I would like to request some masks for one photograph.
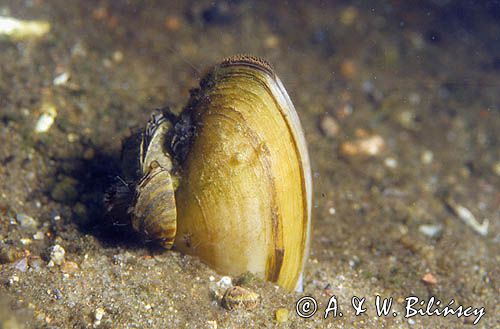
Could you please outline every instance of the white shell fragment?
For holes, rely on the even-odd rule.
[[[346,141],[340,145],[340,152],[345,156],[356,156],[360,155],[367,156],[377,156],[385,147],[385,141],[382,136],[378,135],[367,136],[361,137],[352,141]]]
[[[32,38],[40,37],[44,35],[50,31],[50,23],[45,21],[25,20],[20,20],[12,17],[0,16],[0,36],[5,36],[11,39],[19,41]]]
[[[440,235],[443,229],[441,225],[420,225],[419,228],[420,233],[421,233],[428,237],[434,238]]]
[[[68,72],[64,72],[60,74],[53,79],[53,84],[56,86],[65,85],[68,81],[70,77],[69,73]]]
[[[39,133],[43,133],[48,131],[54,122],[55,118],[51,115],[46,113],[42,113],[37,122],[35,128],[35,132]]]
[[[42,113],[39,118],[35,126],[35,132],[38,133],[44,133],[48,131],[50,129],[54,122],[57,115],[57,112],[55,106],[49,103],[46,103],[42,105]]]
[[[476,233],[478,233],[483,236],[486,236],[488,233],[489,222],[488,219],[485,219],[482,224],[480,224],[470,210],[460,205],[456,204],[455,206],[454,204],[454,210],[459,218],[467,225],[473,229]]]
[[[459,218],[468,226],[474,230],[477,233],[483,236],[485,236],[488,234],[489,220],[485,218],[482,224],[478,222],[478,221],[469,209],[461,205],[450,199],[445,201],[452,210],[456,215]]]
[[[217,283],[217,286],[224,289],[227,289],[233,286],[231,277],[227,276],[223,276]]]

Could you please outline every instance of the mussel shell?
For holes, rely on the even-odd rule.
[[[152,115],[142,135],[139,157],[142,177],[136,186],[134,201],[132,211],[132,225],[134,229],[142,234],[147,240],[156,241],[163,247],[168,249],[172,247],[175,238],[177,225],[177,215],[174,190],[175,178],[172,173],[173,163],[167,143],[168,131],[172,128],[172,124],[165,114],[156,109]]]
[[[309,159],[304,136],[296,111],[283,85],[267,62],[249,56],[242,56],[229,59],[214,67],[200,84],[200,90],[194,94],[187,109],[195,131],[185,158],[181,164],[181,178],[175,195],[177,207],[177,232],[175,244],[181,251],[196,255],[222,273],[237,275],[247,271],[253,272],[288,289],[296,288],[303,269],[309,246],[311,199],[311,180]]]
[[[135,230],[143,234],[147,240],[155,240],[163,247],[169,249],[172,247],[176,235],[177,219],[177,213],[175,203],[175,198],[173,184],[170,173],[159,165],[157,162],[152,162],[149,170],[136,186],[136,195],[132,217],[132,225]]]

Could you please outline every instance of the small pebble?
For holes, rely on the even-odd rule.
[[[217,283],[217,286],[222,289],[227,289],[231,287],[232,287],[232,281],[231,277],[227,276],[223,276]]]
[[[397,119],[400,125],[405,128],[408,129],[415,129],[416,127],[416,123],[415,118],[416,118],[415,114],[411,111],[410,110],[406,110],[401,112],[397,115]]]
[[[338,123],[337,122],[333,117],[329,115],[326,115],[321,119],[320,124],[320,128],[322,132],[326,137],[330,137],[332,138],[337,136],[339,132],[340,128]]]
[[[68,133],[67,135],[67,139],[69,143],[73,143],[77,141],[78,141],[79,137],[77,134],[73,133]]]
[[[115,63],[119,63],[123,61],[124,57],[124,53],[118,50],[116,51],[114,51],[112,55],[112,58]]]
[[[37,272],[41,270],[44,264],[40,258],[38,257],[31,257],[30,256],[29,263],[30,268]]]
[[[178,16],[170,15],[166,17],[164,23],[165,28],[169,31],[178,31],[181,26],[181,22],[179,17]]]
[[[0,264],[10,263],[23,256],[23,253],[17,250],[12,246],[8,244],[5,244],[0,242]]]
[[[223,276],[218,282],[213,282],[209,283],[209,289],[212,296],[216,301],[220,302],[222,300],[225,291],[233,286],[231,278],[227,276]]]
[[[280,309],[276,310],[275,317],[276,315],[276,321],[279,323],[283,323],[288,321],[289,312],[287,309],[283,308],[278,308]]]
[[[39,231],[34,234],[33,235],[33,239],[39,241],[44,239],[45,238],[45,234],[42,234],[44,233]]]
[[[371,94],[375,91],[375,87],[374,83],[370,80],[365,80],[362,84],[362,91],[367,94]]]
[[[87,55],[87,50],[84,44],[80,41],[77,41],[72,47],[70,51],[71,51],[71,56],[76,57],[86,57]]]
[[[105,314],[105,310],[102,308],[97,308],[95,311],[94,318],[95,316],[94,327],[100,326],[101,321]]]
[[[433,159],[433,152],[429,150],[426,150],[422,152],[421,157],[421,161],[422,163],[427,165],[432,163]]]
[[[57,288],[53,288],[55,289],[51,289],[47,290],[47,294],[51,296],[56,300],[58,300],[62,299],[62,292]]]
[[[24,229],[36,229],[38,225],[38,222],[32,217],[26,214],[22,213],[18,213],[17,215],[16,213],[16,220],[20,227]]]
[[[44,113],[42,113],[37,122],[35,128],[35,132],[39,133],[43,133],[48,131],[54,122],[55,118],[52,116],[48,114]]]
[[[79,269],[79,267],[77,263],[70,261],[65,261],[62,265],[61,267],[61,271],[64,273],[74,273],[78,271]]]
[[[113,65],[113,64],[112,60],[108,58],[104,58],[102,61],[103,66],[107,68],[111,68]]]
[[[428,237],[434,238],[440,235],[442,231],[442,226],[440,225],[425,225],[425,224],[419,226],[419,231],[423,234]]]
[[[358,16],[358,9],[352,6],[349,6],[341,11],[340,16],[340,21],[343,25],[350,26],[357,20]]]
[[[351,269],[355,269],[359,263],[359,259],[352,259],[348,261],[348,263]]]
[[[385,166],[392,169],[396,168],[398,165],[398,164],[397,160],[391,157],[387,158],[384,161]]]
[[[16,275],[12,275],[9,279],[8,284],[11,285],[11,286],[20,281],[19,277]]]
[[[277,47],[279,44],[279,39],[277,36],[273,35],[269,35],[264,39],[264,43],[265,47],[269,49],[273,49]]]
[[[55,107],[56,106],[49,102],[44,102],[41,107],[41,114],[35,126],[35,132],[38,133],[44,133],[48,131],[50,129],[54,122],[57,115],[57,111]]]
[[[346,104],[335,110],[336,116],[339,120],[343,120],[350,116],[353,113],[354,109],[352,105],[350,104]]]
[[[98,7],[93,10],[92,14],[92,18],[93,18],[96,20],[102,20],[108,17],[108,11],[106,7],[102,6],[103,7]]]
[[[54,78],[53,83],[56,86],[65,85],[69,80],[70,76],[68,72],[63,72]]]
[[[498,176],[500,176],[500,161],[493,164],[493,172]]]
[[[21,238],[20,240],[21,244],[26,245],[28,245],[32,243],[32,240],[29,238]]]
[[[356,74],[357,73],[357,69],[356,65],[354,61],[349,59],[347,59],[342,62],[340,70],[344,78],[352,79]]]
[[[218,327],[217,321],[215,320],[208,320],[207,322],[208,328],[213,329],[217,329]]]
[[[328,211],[330,215],[334,215],[336,213],[336,209],[332,207],[331,206],[328,210]]]
[[[437,284],[437,280],[435,276],[434,275],[430,273],[426,273],[422,278],[422,281],[427,284],[432,285],[433,285]]]
[[[57,244],[52,247],[50,255],[49,267],[51,267],[55,265],[62,265],[64,261],[65,256],[65,252],[64,248]]]
[[[19,259],[14,265],[14,268],[20,271],[21,272],[26,272],[26,271],[28,267],[28,262],[26,257]]]
[[[385,146],[385,142],[383,138],[379,135],[373,135],[368,137],[360,138],[356,140],[342,143],[340,147],[340,152],[344,155],[349,156],[364,155],[371,156],[375,156],[379,154],[383,150]]]

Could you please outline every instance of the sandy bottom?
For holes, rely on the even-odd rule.
[[[314,1],[273,5],[262,2],[187,2],[176,5],[149,1],[60,1],[7,2],[0,5],[0,16],[50,23],[50,32],[16,34],[0,32],[0,328],[217,328],[266,327],[301,328],[448,328],[471,327],[483,306],[486,314],[479,319],[478,328],[499,327],[500,159],[500,86],[499,7],[471,7],[468,1],[421,1],[417,7],[400,0],[361,6]],[[250,53],[270,60],[289,92],[303,124],[312,162],[314,191],[312,246],[304,277],[304,293],[289,293],[269,283],[249,278],[231,278],[261,296],[256,308],[226,311],[218,300],[227,280],[196,259],[174,251],[164,252],[144,243],[126,226],[115,225],[106,217],[102,204],[103,192],[120,170],[120,142],[133,130],[144,125],[152,109],[168,105],[176,112],[181,110],[205,69],[223,58],[238,53]],[[423,310],[432,296],[441,301],[441,306],[472,306],[467,316],[405,316],[407,300],[412,295],[424,301]],[[319,309],[310,319],[301,319],[296,312],[296,301],[306,295],[316,298]],[[394,298],[388,316],[376,316],[375,297]],[[365,299],[366,313],[356,316],[350,301],[355,296]],[[332,295],[337,298],[337,317],[324,318],[324,311]]]

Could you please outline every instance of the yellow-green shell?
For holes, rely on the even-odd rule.
[[[235,275],[250,271],[289,290],[296,288],[300,278],[308,251],[310,229],[311,191],[310,165],[302,129],[293,105],[281,82],[266,62],[252,57],[234,57],[215,66],[203,81],[199,92],[189,108],[195,131],[187,156],[181,165],[181,177],[175,195],[177,209],[177,232],[174,245],[181,251],[198,256],[221,273]]]

